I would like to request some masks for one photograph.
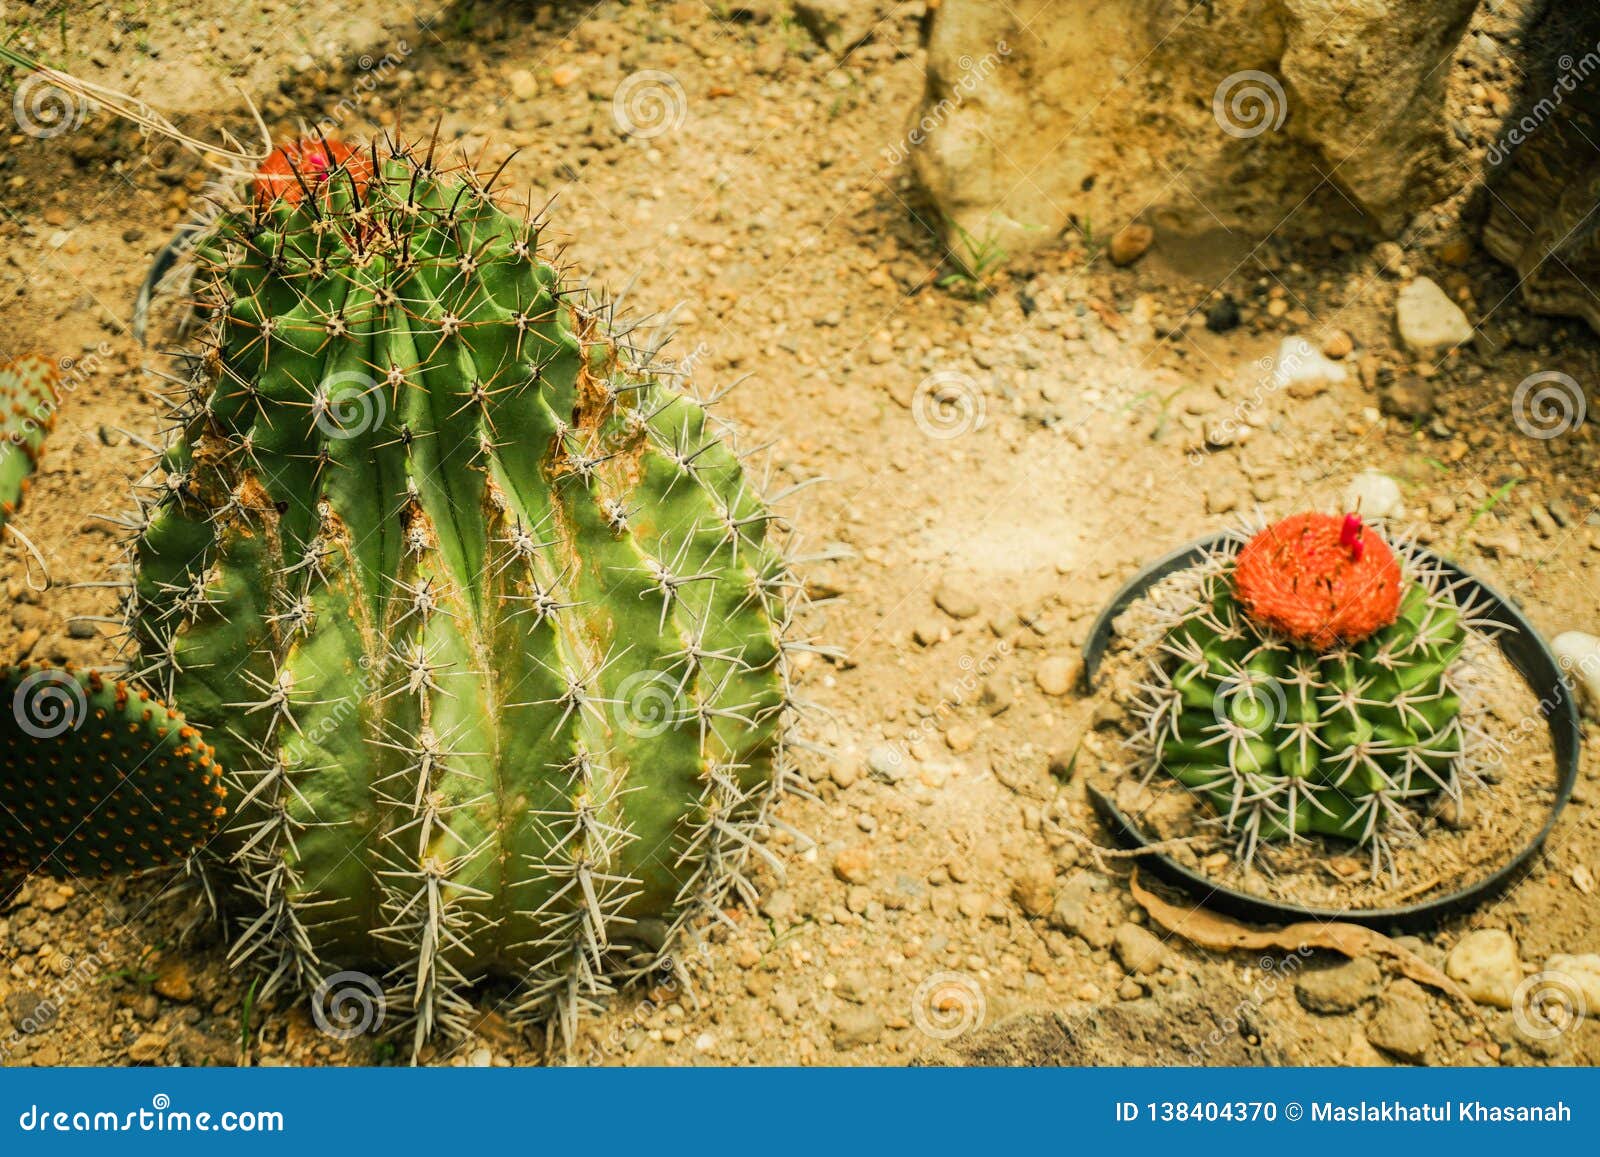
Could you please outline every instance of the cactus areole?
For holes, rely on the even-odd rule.
[[[391,145],[358,152],[321,148],[314,173],[299,171],[304,148],[285,160],[295,194],[260,196],[225,220],[201,251],[213,326],[180,411],[181,425],[143,501],[126,617],[143,679],[201,727],[233,784],[237,806],[213,849],[235,887],[216,890],[237,917],[236,959],[265,961],[274,983],[371,966],[423,1037],[465,1025],[464,985],[487,974],[515,980],[517,1011],[533,1017],[559,1011],[563,1028],[630,970],[646,966],[690,915],[750,885],[741,873],[788,768],[785,640],[795,586],[771,533],[773,515],[756,495],[720,424],[569,287],[546,254],[538,219],[504,212],[479,174],[439,168],[433,150]]]
[[[1217,552],[1203,563],[1193,587],[1162,608],[1166,621],[1155,670],[1136,709],[1142,724],[1134,742],[1151,770],[1162,769],[1209,802],[1224,828],[1236,836],[1241,857],[1250,863],[1261,843],[1315,833],[1370,846],[1376,868],[1394,841],[1419,835],[1417,802],[1441,792],[1457,799],[1474,784],[1476,719],[1464,714],[1455,665],[1472,631],[1485,627],[1476,608],[1458,601],[1459,586],[1418,552],[1396,547],[1357,517],[1310,513],[1286,518],[1251,537],[1240,549]]]

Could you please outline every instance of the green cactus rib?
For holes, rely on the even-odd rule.
[[[771,797],[788,777],[786,642],[794,583],[739,459],[706,409],[608,329],[609,316],[582,301],[543,254],[542,221],[503,212],[477,174],[441,172],[433,156],[388,144],[335,173],[309,197],[253,206],[226,217],[200,254],[215,323],[175,439],[142,506],[127,619],[142,679],[180,703],[216,746],[242,800],[219,843],[255,908],[244,915],[235,958],[266,961],[271,982],[309,983],[332,967],[378,964],[421,1040],[465,1026],[464,985],[486,975],[522,981],[520,1014],[570,1021],[661,946],[689,915],[738,886]]]
[[[1170,608],[1158,662],[1137,709],[1143,724],[1134,741],[1151,770],[1163,770],[1208,801],[1225,829],[1238,838],[1240,858],[1249,863],[1260,844],[1314,833],[1371,846],[1375,870],[1395,839],[1415,836],[1415,820],[1406,805],[1442,791],[1458,799],[1469,776],[1475,726],[1465,719],[1452,670],[1477,622],[1474,609],[1457,601],[1458,588],[1439,571],[1418,565],[1414,553],[1402,551],[1409,572],[1396,621],[1358,644],[1317,652],[1266,633],[1238,606],[1231,586],[1231,554],[1218,554],[1206,562],[1192,591]]]
[[[215,830],[222,815],[225,792],[211,749],[182,717],[134,686],[98,672],[23,663],[0,665],[0,691],[6,708],[0,712],[0,868],[81,876],[148,868],[178,862]]]
[[[60,394],[59,376],[54,363],[42,357],[30,356],[0,365],[0,531],[20,506],[30,478],[41,456],[45,438],[52,426]]]

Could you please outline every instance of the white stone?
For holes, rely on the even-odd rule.
[[[1555,985],[1569,994],[1575,994],[1582,1000],[1582,1007],[1573,1010],[1581,1016],[1600,1016],[1600,954],[1590,953],[1582,955],[1557,954],[1549,958],[1544,966],[1545,982]]]
[[[511,72],[507,78],[509,87],[514,98],[521,100],[528,100],[536,96],[538,91],[537,81],[533,73],[525,69],[520,69]]]
[[[1078,663],[1071,658],[1064,656],[1052,656],[1041,661],[1035,671],[1035,680],[1040,689],[1050,696],[1062,696],[1071,691],[1078,669]]]
[[[1346,512],[1357,512],[1365,519],[1392,519],[1402,516],[1405,508],[1399,485],[1392,477],[1374,470],[1365,470],[1353,478],[1343,493],[1343,507]]]
[[[1284,339],[1274,360],[1272,379],[1273,388],[1286,390],[1291,396],[1304,399],[1320,394],[1328,385],[1345,381],[1349,375],[1346,367],[1328,358],[1304,336],[1291,336]]]
[[[1446,974],[1459,982],[1469,997],[1478,1003],[1505,1009],[1511,1008],[1516,991],[1522,980],[1522,971],[1515,942],[1508,932],[1498,929],[1482,929],[1467,933],[1450,953],[1446,961]]]
[[[1577,687],[1581,699],[1585,701],[1590,712],[1600,717],[1600,637],[1577,631],[1569,631],[1557,636],[1552,643],[1552,649],[1567,678]]]
[[[1396,318],[1399,335],[1408,349],[1418,353],[1431,353],[1463,344],[1471,339],[1474,331],[1466,315],[1433,280],[1420,276],[1399,292],[1396,305]]]

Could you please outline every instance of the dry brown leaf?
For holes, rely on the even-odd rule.
[[[1470,1019],[1481,1022],[1483,1017],[1472,999],[1445,973],[1377,931],[1347,922],[1295,923],[1276,930],[1256,929],[1197,906],[1187,909],[1172,905],[1140,887],[1137,869],[1130,880],[1130,891],[1152,920],[1171,933],[1205,949],[1222,952],[1273,949],[1295,953],[1307,948],[1331,950],[1350,958],[1371,957],[1392,960],[1409,979],[1439,990],[1452,999]]]

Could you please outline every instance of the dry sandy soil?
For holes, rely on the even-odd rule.
[[[1525,314],[1506,272],[1473,249],[1448,206],[1418,221],[1399,254],[1338,234],[1297,249],[1230,236],[1187,244],[1163,237],[1137,265],[1113,268],[1096,237],[1067,236],[1042,256],[1004,264],[978,292],[944,264],[906,170],[887,163],[921,89],[920,3],[887,4],[872,39],[841,61],[786,17],[728,19],[723,4],[455,5],[421,29],[405,5],[203,2],[75,5],[63,44],[52,3],[7,2],[5,12],[51,57],[179,111],[240,108],[228,79],[254,93],[275,133],[331,115],[353,136],[372,124],[441,133],[495,163],[514,147],[510,185],[557,201],[556,226],[597,285],[633,289],[636,310],[681,309],[675,348],[706,385],[750,376],[727,404],[752,440],[774,440],[779,474],[830,483],[812,490],[801,520],[811,543],[850,552],[807,575],[816,595],[838,595],[825,632],[849,657],[810,666],[806,693],[828,711],[816,730],[835,755],[811,767],[819,802],[786,803],[782,817],[809,837],[774,836],[787,877],[692,953],[696,986],[631,993],[588,1027],[579,1060],[633,1064],[874,1064],[977,1058],[1273,1060],[1295,1063],[1595,1063],[1600,1043],[1594,1016],[1550,1041],[1531,1036],[1503,1009],[1468,1018],[1439,993],[1366,966],[1339,975],[1336,1007],[1296,988],[1338,958],[1212,954],[1165,936],[1154,970],[1129,973],[1144,916],[1126,886],[1126,860],[1097,869],[1074,837],[1107,843],[1065,762],[1087,733],[1083,760],[1116,761],[1115,742],[1064,682],[1097,608],[1140,563],[1241,515],[1329,507],[1364,468],[1393,475],[1423,536],[1522,603],[1543,632],[1600,629],[1600,514],[1593,421],[1552,439],[1527,438],[1511,419],[1512,387],[1535,370],[1597,381],[1597,343],[1586,331]],[[102,113],[56,136],[0,135],[0,355],[36,347],[80,363],[23,523],[61,585],[41,597],[28,590],[19,549],[0,556],[12,612],[0,626],[0,654],[103,662],[109,643],[77,616],[108,613],[110,592],[68,585],[103,578],[119,553],[114,530],[87,514],[121,509],[142,455],[121,431],[158,435],[129,309],[153,253],[194,206],[203,175],[192,158],[112,125]],[[392,1041],[324,1036],[301,1004],[255,1002],[212,933],[179,940],[181,910],[158,882],[32,881],[0,919],[0,1044],[6,1063],[365,1063],[404,1059]],[[1530,877],[1502,898],[1407,943],[1437,964],[1470,929],[1508,929],[1530,974],[1554,954],[1600,951],[1597,761],[1586,755],[1578,792]],[[1394,295],[1415,274],[1429,274],[1465,303],[1483,339],[1443,359],[1415,364],[1394,338]],[[1292,395],[1266,386],[1262,361],[1294,332],[1320,343],[1338,330],[1353,339],[1347,380]],[[486,989],[475,1036],[428,1053],[439,1064],[540,1064],[544,1038],[509,1027]],[[665,131],[624,134],[613,98],[625,79],[646,69],[672,76]],[[1202,312],[1225,293],[1244,307],[1238,329],[1208,332]],[[1506,66],[1462,64],[1462,83],[1511,84]],[[954,407],[920,405],[933,376]],[[1091,1025],[1094,1032],[1051,1037],[1040,1023]],[[1014,1013],[1012,1051],[990,1031]]]

